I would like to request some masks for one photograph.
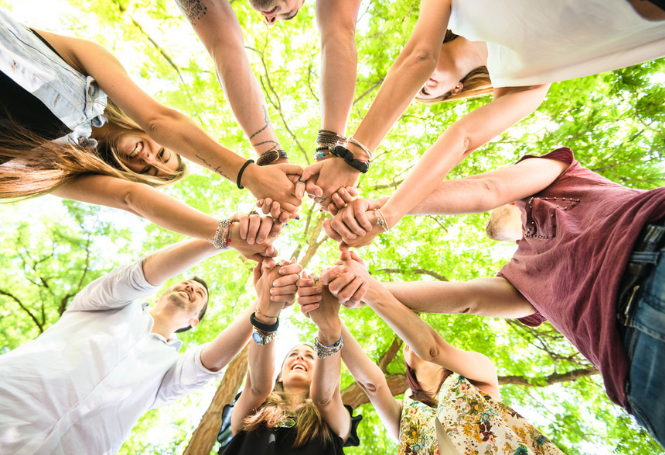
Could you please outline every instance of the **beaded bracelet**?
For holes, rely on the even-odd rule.
[[[214,236],[210,239],[208,239],[216,248],[224,250],[228,249],[231,241],[231,236],[232,224],[236,221],[231,219],[220,219],[218,222],[218,226]]]
[[[352,137],[350,138],[349,138],[348,142],[355,145],[364,151],[368,156],[369,162],[373,161],[374,157],[372,151],[368,148]]]

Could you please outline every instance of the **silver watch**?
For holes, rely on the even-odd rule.
[[[260,345],[266,345],[272,341],[273,341],[276,336],[276,332],[264,332],[260,330],[253,326],[253,332],[252,337],[255,342]]]

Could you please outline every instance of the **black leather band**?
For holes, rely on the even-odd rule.
[[[355,157],[351,151],[344,147],[337,145],[330,153],[341,158],[349,165],[362,173],[366,173],[369,168],[369,162],[367,162],[355,159]]]
[[[250,316],[250,321],[252,325],[258,329],[263,331],[266,332],[274,332],[278,330],[279,326],[279,321],[278,317],[276,321],[274,324],[270,325],[262,323],[256,319],[254,311]]]
[[[245,163],[241,168],[238,174],[237,179],[237,187],[241,190],[245,188],[241,185],[241,180],[243,173],[246,168],[250,164],[254,163],[254,160],[250,159],[245,162]]]

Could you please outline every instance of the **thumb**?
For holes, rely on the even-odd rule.
[[[303,171],[301,176],[301,180],[305,181],[312,177],[313,176],[319,174],[324,163],[323,160],[322,162],[318,162],[306,167]]]
[[[262,272],[262,262],[260,259],[253,269],[253,279],[254,283],[259,282],[257,281],[261,278]]]

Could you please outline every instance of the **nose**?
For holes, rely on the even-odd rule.
[[[274,25],[276,21],[276,17],[275,16],[271,17],[264,16],[266,21],[267,25],[270,26]]]

